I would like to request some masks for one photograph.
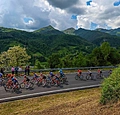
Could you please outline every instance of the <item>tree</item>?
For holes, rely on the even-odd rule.
[[[60,65],[61,63],[61,61],[59,57],[60,57],[58,53],[54,53],[49,57],[48,62],[48,64],[50,68],[58,68],[62,66]]]
[[[0,65],[1,67],[5,67],[9,66],[9,59],[10,61],[9,54],[8,53],[4,51],[4,52],[1,53],[0,58]]]
[[[101,46],[100,47],[101,53],[103,54],[104,58],[104,59],[106,62],[108,58],[111,50],[110,44],[107,42],[103,42]]]
[[[39,60],[36,60],[35,63],[35,68],[40,69],[44,69],[45,68],[44,64],[43,66]]]
[[[13,46],[15,47],[10,47],[8,50],[8,51],[1,53],[1,62],[4,62],[2,63],[8,66],[18,66],[25,65],[28,61],[30,58],[30,56],[26,53],[26,49],[19,46]]]
[[[85,55],[84,56],[82,52],[80,52],[79,55],[77,55],[74,59],[74,66],[77,67],[82,67],[87,66],[87,61]]]

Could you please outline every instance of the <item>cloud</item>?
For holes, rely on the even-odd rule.
[[[7,7],[3,7],[4,9],[0,8],[4,11],[1,12],[2,19],[1,17],[2,20],[0,24],[1,26],[6,27],[16,28],[25,29],[38,29],[44,26],[46,26],[50,24],[50,20],[48,16],[49,16],[49,11],[47,10],[43,10],[43,8],[35,5],[36,0],[30,0],[30,3],[29,1],[21,0],[9,0],[9,2],[4,2],[0,4],[0,6],[5,6],[5,3]],[[35,21],[32,24],[30,20],[30,23],[26,23],[24,19],[26,19],[24,18],[28,17]],[[44,8],[45,7],[44,5],[46,4],[43,4]],[[4,0],[6,1],[8,0]]]
[[[118,4],[120,0],[114,1],[116,0],[2,0],[0,3],[0,26],[12,28],[15,28],[27,30],[34,30],[50,25],[52,25],[54,28],[62,30],[72,27],[76,28],[77,27],[82,27],[86,29],[91,29],[91,24],[94,23],[98,25],[93,27],[95,28],[99,27],[106,28],[105,24],[110,28],[116,28],[120,27],[120,8]]]
[[[49,19],[50,17],[51,23],[50,24],[57,29],[64,30],[71,27],[76,28],[77,22],[77,20],[75,20],[71,19],[71,14],[69,14],[63,10],[61,10],[57,8],[56,8],[52,10],[51,11],[49,15]]]
[[[80,0],[47,0],[51,6],[52,5],[54,7],[56,7],[62,9],[68,8],[72,6],[77,4],[79,1]]]
[[[74,6],[65,10],[69,13],[78,14],[76,15],[81,15],[85,14],[85,9],[81,7],[76,7],[78,6],[74,7]]]

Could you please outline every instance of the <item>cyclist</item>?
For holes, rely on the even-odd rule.
[[[64,82],[68,79],[67,78],[61,68],[59,71],[59,75],[60,79],[59,77],[60,81]]]
[[[88,70],[88,75],[91,76],[92,74],[91,70]]]
[[[112,69],[110,69],[108,73],[111,74],[112,74]]]
[[[13,86],[12,77],[14,76],[11,74],[9,74],[8,79],[6,85],[8,87],[9,87]]]
[[[47,85],[46,84],[46,77],[41,71],[40,76],[41,77],[40,81],[43,80],[43,86]]]
[[[11,79],[13,84],[13,88],[15,88],[18,82],[18,80],[13,76],[12,75],[12,79]]]
[[[101,77],[102,72],[103,71],[99,69],[97,71],[99,76],[100,75]]]
[[[51,70],[49,73],[49,74],[52,79],[54,76],[55,76]]]
[[[99,69],[97,70],[98,74],[101,74],[102,72],[103,71]]]
[[[56,85],[60,85],[60,79],[58,75],[56,73],[55,78],[54,80]]]
[[[24,76],[24,80],[23,81],[27,83],[31,80],[25,75]]]
[[[24,79],[23,82],[28,86],[25,88],[29,88],[29,85],[28,87],[30,80],[26,75],[24,75]]]
[[[82,74],[82,70],[78,69],[78,75],[81,75]]]
[[[61,68],[59,71],[60,77],[63,77],[64,75],[63,71],[62,70]]]
[[[55,83],[55,78],[56,78],[52,71],[49,72],[49,73],[52,83]]]
[[[39,76],[34,72],[33,73],[33,78],[36,82],[37,81]]]

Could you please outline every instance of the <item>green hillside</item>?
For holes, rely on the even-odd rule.
[[[60,52],[61,55],[64,56],[67,54],[74,54],[74,53],[82,51],[86,53],[90,53],[94,46],[91,42],[89,42],[86,40],[78,36],[65,34],[62,32],[53,28],[54,27],[49,26],[44,28],[43,28],[39,30],[33,32],[29,32],[18,30],[6,28],[1,28],[0,35],[0,42],[2,43],[0,48],[0,52],[6,51],[11,46],[18,45],[22,45],[20,46],[25,47],[27,48],[27,52],[31,55],[33,55],[38,52],[44,57],[48,57],[49,56],[53,53]]]
[[[64,33],[56,29],[55,29],[50,25],[46,27],[44,27],[33,32],[37,34],[51,35],[60,35],[64,34]]]
[[[88,66],[105,65],[109,65],[119,63],[119,50],[117,51],[120,45],[120,39],[118,36],[114,36],[103,32],[87,30],[81,28],[77,30],[75,30],[72,28],[68,29],[65,31],[60,31],[55,29],[51,26],[48,26],[32,32],[23,31],[14,29],[0,27],[0,44],[1,42],[0,52],[6,51],[11,47],[18,45],[19,45],[26,48],[27,52],[31,57],[30,61],[31,65],[35,65],[36,64],[36,60],[38,61],[47,67],[55,68],[58,67],[71,67]],[[102,63],[100,61],[104,59],[104,55],[99,57],[99,53],[97,56],[96,52],[100,53],[99,48],[100,50],[99,46],[105,41],[109,42],[110,46],[115,47],[117,49],[113,49],[109,47],[106,47],[113,53],[110,53],[110,58],[115,61],[113,62],[108,59]],[[47,63],[48,64],[50,65],[48,67]],[[66,32],[67,34],[64,33]],[[92,50],[95,49],[94,51]],[[117,56],[112,56],[115,55]]]
[[[90,42],[93,42],[91,43],[95,44],[99,46],[102,42],[106,41],[110,43],[111,46],[115,47],[119,47],[120,45],[120,37],[115,35],[115,34],[112,33],[115,32],[119,33],[120,32],[118,28],[116,31],[116,29],[111,31],[107,30],[105,31],[101,31],[105,29],[90,30],[88,30],[81,28],[77,29],[79,30],[74,30],[74,32],[72,28],[72,31],[70,31],[71,29],[64,30],[64,33],[77,35],[83,38],[84,38]]]

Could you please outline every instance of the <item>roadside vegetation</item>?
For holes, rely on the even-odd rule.
[[[93,88],[95,89],[90,89],[75,91],[64,93],[51,95],[34,98],[27,99],[10,102],[2,103],[0,105],[0,115],[114,115],[119,115],[120,113],[119,111],[120,101],[119,101],[115,103],[109,103],[106,105],[100,104],[101,90],[101,88]]]
[[[115,69],[114,70],[110,76],[106,79],[104,81],[102,85],[102,93],[100,102],[103,104],[109,103],[113,103],[118,101],[119,99],[120,101],[120,67],[119,67]]]

